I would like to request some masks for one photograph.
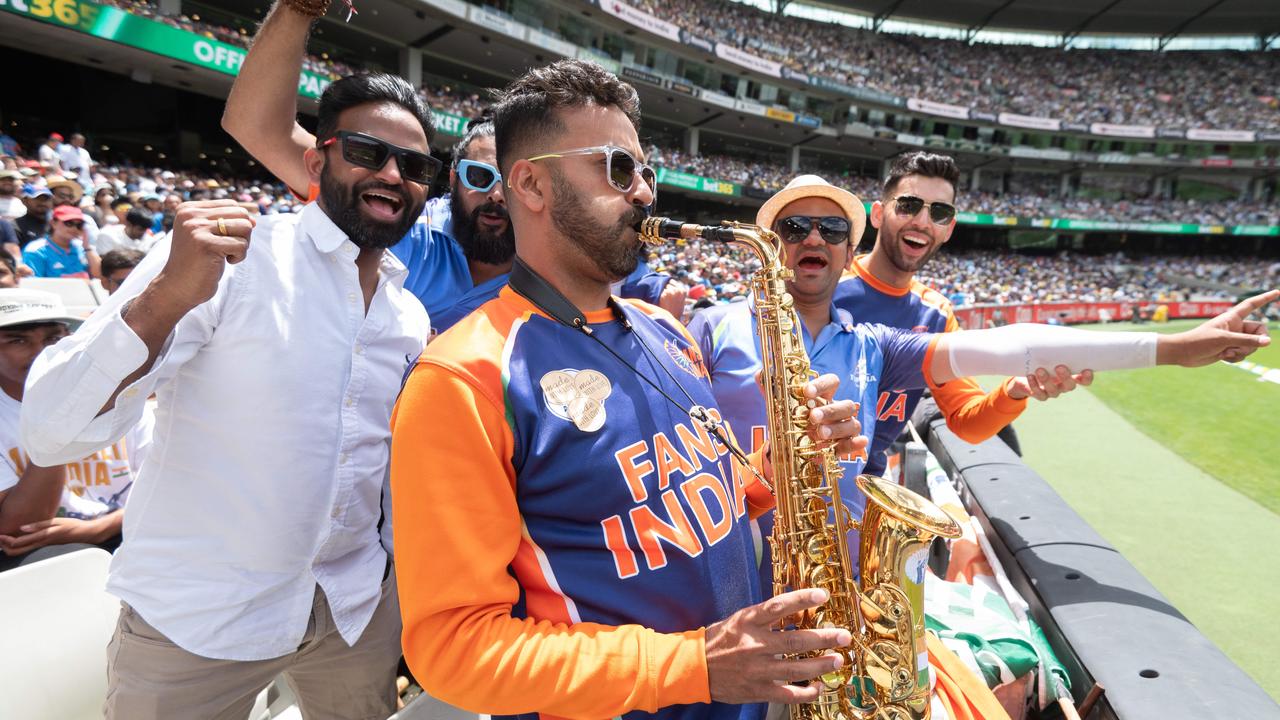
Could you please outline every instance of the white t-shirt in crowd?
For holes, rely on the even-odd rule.
[[[13,220],[26,215],[26,207],[18,197],[13,196],[5,198],[0,196],[0,216],[6,219]]]
[[[121,508],[125,505],[135,476],[150,446],[155,422],[152,409],[149,403],[139,423],[121,440],[77,462],[68,463],[66,484],[59,505],[58,516],[82,519],[92,519]],[[0,444],[5,454],[0,460],[0,491],[8,490],[17,484],[29,461],[26,453],[20,449],[19,428],[21,403],[0,391]]]
[[[78,182],[87,187],[92,184],[91,169],[93,162],[86,148],[78,147],[69,144],[65,144],[58,148],[64,171],[76,173]]]
[[[41,165],[45,165],[56,169],[62,167],[62,159],[57,149],[52,148],[46,144],[41,144],[38,149],[38,159]]]
[[[125,231],[125,224],[114,224],[100,229],[93,242],[94,250],[101,256],[113,250],[120,249],[132,249],[144,252],[149,251],[156,241],[156,237],[148,230],[141,239],[135,240],[129,238]]]

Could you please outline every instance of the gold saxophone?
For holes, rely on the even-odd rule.
[[[808,434],[808,412],[818,404],[804,397],[804,387],[815,376],[800,336],[800,323],[784,283],[793,276],[781,260],[779,236],[763,227],[733,222],[704,227],[654,216],[640,223],[641,240],[653,246],[684,237],[746,245],[759,259],[763,267],[750,278],[758,325],[776,505],[772,538],[774,594],[806,588],[823,588],[830,599],[818,608],[788,619],[785,625],[801,629],[842,627],[851,630],[853,643],[840,651],[846,660],[840,670],[821,677],[819,698],[812,703],[790,706],[791,720],[925,720],[930,717],[923,605],[923,585],[929,545],[935,536],[960,537],[960,526],[933,503],[903,487],[872,475],[859,475],[855,484],[870,499],[861,522],[854,520],[840,498],[842,470],[831,448],[813,443]],[[851,560],[847,533],[860,530],[857,566]],[[854,581],[857,567],[862,569],[860,581]]]

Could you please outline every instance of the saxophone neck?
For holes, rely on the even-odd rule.
[[[651,217],[641,221],[637,228],[642,242],[652,246],[658,246],[672,240],[702,239],[714,242],[733,243],[748,247],[756,254],[765,267],[776,267],[780,258],[778,236],[766,228],[745,223],[730,222],[717,226],[698,225],[664,217]]]

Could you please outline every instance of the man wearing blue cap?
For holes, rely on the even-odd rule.
[[[23,189],[22,201],[26,209],[26,214],[16,220],[14,224],[18,235],[18,242],[21,247],[25,247],[28,243],[48,234],[50,228],[49,221],[49,215],[52,205],[52,193],[48,188],[35,186],[28,184]]]

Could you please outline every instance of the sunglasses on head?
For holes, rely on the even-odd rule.
[[[825,242],[832,245],[843,244],[849,240],[851,227],[847,218],[836,216],[814,217],[797,215],[782,218],[775,222],[779,236],[788,244],[797,244],[803,242],[808,236],[816,225],[820,235]]]
[[[934,224],[943,226],[951,224],[955,219],[957,211],[955,206],[947,203],[939,202],[927,203],[921,198],[910,195],[901,195],[893,200],[896,214],[905,218],[913,217],[927,206],[929,218]]]
[[[616,189],[624,194],[632,191],[637,173],[649,188],[656,202],[657,191],[655,171],[649,166],[638,162],[635,157],[625,150],[616,146],[604,145],[544,154],[528,158],[531,162],[545,159],[604,154],[606,159],[605,169],[608,182]]]
[[[343,159],[351,164],[371,170],[381,170],[392,155],[396,158],[398,170],[403,179],[428,186],[435,178],[442,166],[441,162],[427,153],[397,146],[375,137],[361,133],[346,131],[338,131],[335,136],[321,143],[320,148],[326,148],[340,141]]]
[[[466,159],[459,162],[456,168],[457,177],[464,187],[473,191],[488,193],[501,179],[500,172],[494,166],[478,161]]]

